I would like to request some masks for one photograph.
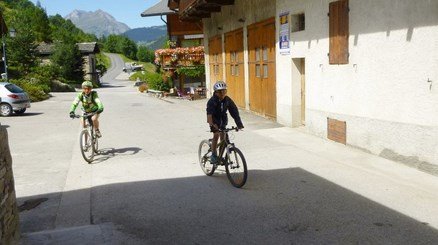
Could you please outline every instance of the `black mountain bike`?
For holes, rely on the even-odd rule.
[[[233,186],[239,188],[243,186],[246,182],[248,173],[247,172],[247,168],[246,161],[242,152],[236,147],[234,143],[230,142],[228,134],[229,131],[238,131],[239,128],[233,127],[231,128],[227,128],[223,130],[219,130],[224,134],[221,141],[217,146],[218,150],[218,162],[214,164],[211,163],[210,157],[212,154],[211,145],[212,139],[204,140],[200,143],[198,152],[200,165],[202,169],[207,176],[212,176],[218,166],[225,166],[226,173],[229,180]]]
[[[81,116],[79,115],[75,115],[75,118],[78,118],[83,117],[85,122],[85,128],[81,131],[80,136],[80,149],[84,160],[90,163],[93,161],[95,154],[98,154],[98,136],[97,138],[96,132],[93,125],[92,116],[96,114],[96,112],[92,112],[94,113],[85,113]]]

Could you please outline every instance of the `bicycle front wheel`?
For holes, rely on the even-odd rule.
[[[214,172],[216,168],[215,167],[210,161],[210,157],[212,153],[210,147],[210,141],[208,140],[204,140],[200,142],[198,153],[198,157],[201,168],[206,175],[209,176],[213,175]]]
[[[93,149],[95,154],[98,154],[98,138],[95,134],[94,136],[93,145]]]
[[[92,138],[90,133],[89,130],[83,130],[80,134],[80,149],[84,160],[90,163],[93,161],[94,155],[94,146],[92,142]]]
[[[232,148],[231,150],[230,148],[230,153],[227,157],[225,165],[227,176],[229,180],[233,186],[239,188],[246,184],[247,176],[247,168],[246,161],[244,157],[242,152],[237,148]]]

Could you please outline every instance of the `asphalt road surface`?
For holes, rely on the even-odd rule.
[[[248,183],[241,189],[233,188],[221,168],[212,177],[204,176],[197,161],[198,142],[209,136],[205,113],[206,100],[159,99],[137,91],[121,72],[124,64],[117,55],[109,54],[114,65],[103,78],[104,87],[97,89],[105,108],[100,119],[101,125],[100,154],[91,165],[83,160],[79,150],[79,121],[68,118],[69,107],[76,93],[53,93],[49,100],[33,104],[27,114],[0,119],[3,125],[7,125],[13,160],[16,190],[19,206],[26,202],[41,203],[20,213],[21,227],[24,241],[30,244],[43,244],[47,242],[57,244],[288,244],[438,244],[438,191],[437,178],[402,165],[310,135],[300,129],[285,128],[272,121],[241,111],[246,130],[233,134],[233,140],[246,156],[249,169]]]

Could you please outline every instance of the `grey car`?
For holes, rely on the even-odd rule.
[[[5,82],[0,82],[0,116],[10,116],[13,112],[17,114],[23,114],[27,108],[30,108],[30,101],[28,96],[26,92],[22,89],[16,85],[11,83]]]

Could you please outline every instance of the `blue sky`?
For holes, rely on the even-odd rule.
[[[131,28],[155,26],[160,25],[164,25],[164,22],[158,17],[141,17],[140,15],[143,11],[159,2],[159,0],[39,0],[42,6],[42,7],[46,9],[48,15],[54,15],[59,14],[63,17],[75,10],[95,11],[100,9],[110,14],[118,21],[126,24]],[[35,4],[38,0],[30,0]]]

